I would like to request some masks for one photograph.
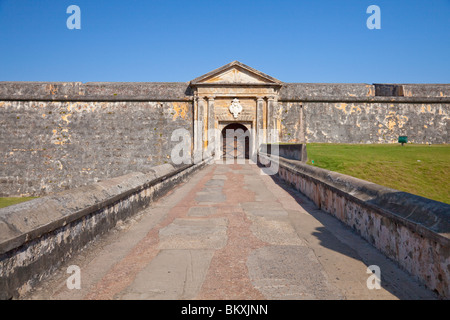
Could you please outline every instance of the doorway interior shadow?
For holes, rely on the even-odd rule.
[[[221,136],[222,140],[222,144],[223,152],[222,154],[223,158],[240,158],[249,159],[250,149],[250,135],[248,129],[243,125],[239,123],[231,123],[223,127]]]

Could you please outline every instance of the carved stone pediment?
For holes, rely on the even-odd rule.
[[[233,62],[210,72],[191,81],[191,86],[218,85],[267,85],[280,86],[282,82],[259,71],[237,61],[233,61]]]

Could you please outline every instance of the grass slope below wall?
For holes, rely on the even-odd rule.
[[[12,205],[27,201],[37,198],[35,197],[0,197],[0,208],[6,207]]]
[[[345,174],[381,185],[446,203],[450,205],[450,145],[424,145],[406,144],[402,146],[398,144],[372,144],[368,145],[356,144],[314,144],[307,144],[308,164]]]

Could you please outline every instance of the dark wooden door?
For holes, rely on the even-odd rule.
[[[227,126],[222,130],[223,144],[223,154],[224,158],[244,158],[249,159],[249,140],[248,131],[246,127],[240,124],[236,123]]]

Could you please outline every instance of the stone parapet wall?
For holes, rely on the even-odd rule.
[[[208,160],[194,165],[188,165],[176,170],[170,163],[152,168],[147,173],[134,172],[129,174],[60,193],[52,196],[48,196],[0,209],[0,299],[7,299],[16,298],[25,293],[52,274],[56,270],[66,261],[95,239],[113,228],[118,221],[124,220],[146,207],[152,202],[165,194],[193,173],[207,165]]]
[[[402,101],[417,102],[424,101],[449,102],[450,93],[450,84],[367,84],[361,83],[355,84],[337,83],[283,83],[279,93],[279,100],[284,101],[326,101],[328,98],[330,102],[338,100],[347,101],[385,101],[388,96],[391,101]],[[439,100],[434,98],[445,98]]]
[[[86,83],[76,82],[0,82],[0,100],[17,100],[72,101],[179,101],[192,101],[192,93],[188,83],[180,82],[169,83],[161,82],[90,82]]]
[[[361,236],[429,288],[445,298],[450,299],[450,205],[388,188],[342,174],[307,165],[299,161],[280,158],[277,160],[260,153],[267,165],[274,161],[279,168],[278,175],[287,182],[314,202],[317,207],[335,217],[353,229]]]
[[[375,95],[375,89],[373,85],[367,84],[343,84],[321,83],[284,83],[279,94],[279,99],[283,101],[290,101],[297,100],[301,101],[308,98],[340,98],[351,97],[355,98],[360,97],[371,97]]]
[[[79,82],[16,82],[0,81],[0,100],[29,100],[106,101],[119,101],[123,100],[132,101],[189,101],[193,99],[193,92],[188,82],[89,82],[85,83]],[[390,97],[392,102],[394,98],[404,98],[397,101],[428,101],[447,102],[450,97],[450,84],[367,84],[361,83],[357,84],[333,83],[281,83],[278,100],[283,101],[320,101],[324,100],[335,101],[359,101],[363,100],[372,101],[385,101],[385,97]],[[444,98],[439,100],[434,98]]]
[[[403,95],[406,97],[450,97],[450,84],[403,84]]]

